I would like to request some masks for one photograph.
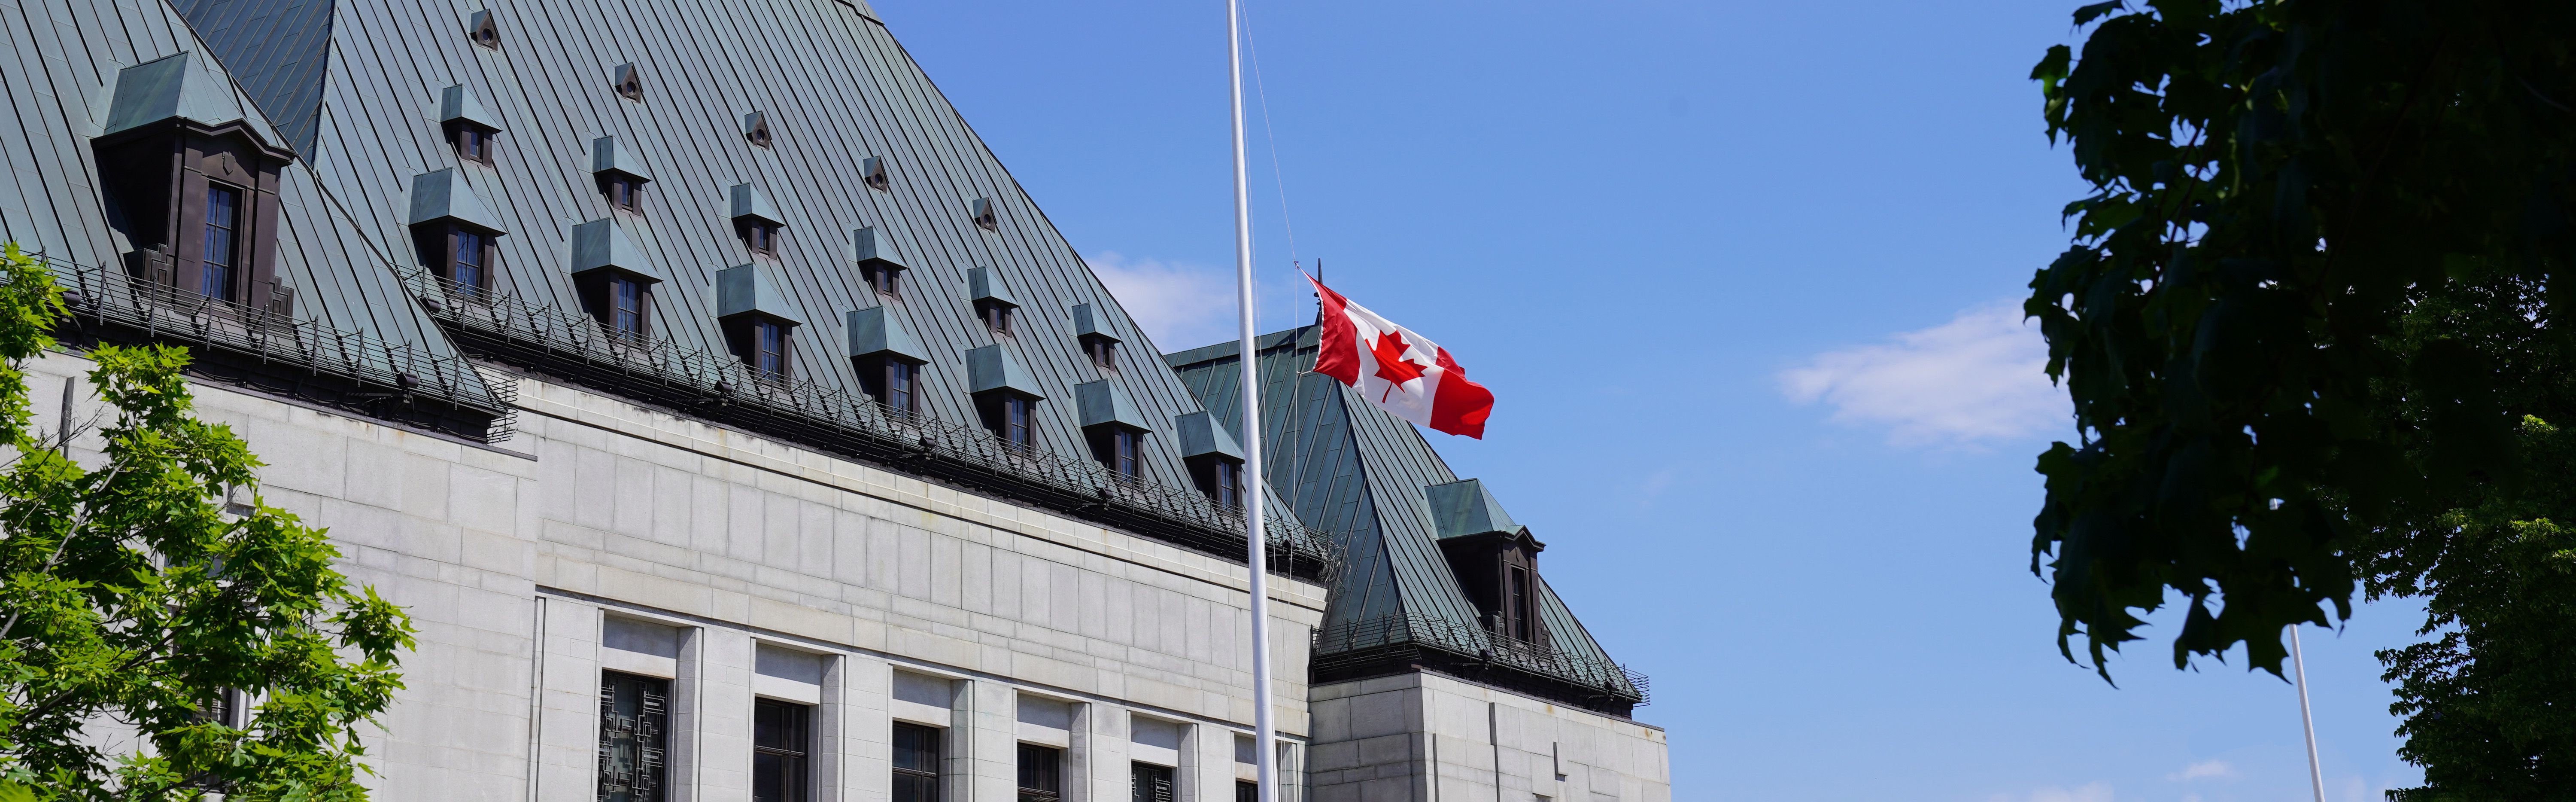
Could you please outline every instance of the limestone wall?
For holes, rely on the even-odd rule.
[[[1434,674],[1409,674],[1314,686],[1310,699],[1313,726],[1308,767],[1314,802],[1669,802],[1672,796],[1665,733],[1659,728]]]

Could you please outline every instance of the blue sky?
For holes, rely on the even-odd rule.
[[[1482,477],[1549,544],[1542,570],[1616,657],[1653,676],[1655,700],[1638,718],[1669,729],[1676,799],[2076,802],[2304,799],[2307,781],[2293,688],[2234,662],[2176,672],[2168,654],[2171,617],[2114,665],[2117,689],[2057,655],[2046,586],[2027,572],[2028,523],[2041,495],[2031,458],[2066,429],[2063,399],[2035,372],[2041,346],[2005,304],[2066,241],[2056,210],[2080,192],[2067,157],[2044,139],[2028,70],[2046,46],[2069,39],[2072,3],[1378,2],[1248,0],[1262,92],[1252,100],[1254,198],[1267,330],[1303,323],[1312,314],[1288,264],[1321,258],[1336,289],[1447,347],[1500,398],[1486,441],[1431,435],[1461,475]],[[1231,258],[1222,2],[875,2],[889,26],[1168,352],[1227,337]],[[2374,650],[2407,642],[2420,610],[2383,604],[2345,628],[2306,636],[2329,799],[2370,800],[2419,776],[2399,761]]]

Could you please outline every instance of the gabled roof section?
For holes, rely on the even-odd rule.
[[[494,215],[456,167],[415,176],[412,181],[410,211],[407,221],[410,225],[449,221],[470,225],[495,234],[506,234],[507,230],[498,216]]]
[[[470,124],[494,131],[506,130],[498,117],[487,110],[468,87],[460,84],[449,86],[442,90],[439,121],[443,123],[460,122]]]
[[[619,173],[638,180],[649,182],[653,178],[639,160],[625,148],[621,140],[614,136],[600,136],[592,141],[592,159],[591,170],[595,173]]]
[[[338,5],[335,0],[169,0],[215,56],[239,81],[242,89],[274,124],[282,146],[303,154],[313,147],[320,120],[324,83],[328,74],[331,32]]]
[[[243,105],[232,83],[195,52],[181,52],[119,70],[114,81],[108,114],[99,136],[104,138],[178,119],[208,129],[236,124],[263,146],[282,150],[286,147],[273,129]]]
[[[748,314],[761,314],[787,323],[802,325],[803,319],[790,299],[757,263],[727,268],[717,273],[718,306],[717,317],[723,319]]]
[[[736,219],[750,218],[782,226],[786,224],[785,219],[764,193],[749,183],[733,185],[729,191],[729,217]]]
[[[1181,451],[1184,458],[1219,456],[1239,461],[1246,459],[1245,453],[1228,429],[1210,413],[1201,411],[1176,416],[1174,423],[1175,436],[1181,441]]]
[[[854,262],[863,265],[874,264],[900,270],[908,268],[889,230],[878,227],[870,226],[853,229],[852,234],[850,259]]]
[[[1428,665],[1603,712],[1626,716],[1643,694],[1543,582],[1540,601],[1549,641],[1540,649],[1488,632],[1437,543],[1441,538],[1497,531],[1524,532],[1478,480],[1460,481],[1414,426],[1379,410],[1330,377],[1310,372],[1317,349],[1317,329],[1311,326],[1257,337],[1262,398],[1267,482],[1282,493],[1301,521],[1339,537],[1349,560],[1331,592],[1313,663],[1318,681],[1394,673]],[[1237,344],[1221,343],[1164,357],[1228,430],[1240,430],[1241,378]]]
[[[1045,398],[1043,387],[1021,362],[1002,346],[997,344],[978,347],[969,351],[966,359],[969,375],[969,394],[978,394],[999,390],[1006,390],[1041,399]]]
[[[575,225],[571,233],[571,274],[578,276],[601,270],[614,270],[648,282],[657,283],[667,280],[666,274],[654,267],[641,249],[637,247],[619,222],[613,219],[601,219]]]
[[[899,317],[893,315],[887,306],[848,311],[845,315],[849,341],[849,355],[854,358],[889,354],[917,364],[931,362],[930,354],[912,334],[904,328]]]
[[[1117,425],[1140,431],[1150,431],[1154,428],[1142,412],[1124,392],[1106,379],[1080,384],[1075,387],[1081,425],[1086,428],[1103,425]]]

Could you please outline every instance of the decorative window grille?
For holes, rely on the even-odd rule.
[[[669,681],[610,671],[604,672],[601,688],[601,727],[599,745],[597,802],[665,802]]]

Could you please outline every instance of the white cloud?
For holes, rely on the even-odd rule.
[[[2112,802],[2113,794],[2109,783],[2096,781],[2073,789],[2046,787],[2034,790],[2025,797],[1999,794],[1991,797],[1991,802],[2048,802]]]
[[[1888,342],[1827,352],[1778,376],[1783,392],[1796,403],[1824,402],[1835,409],[1829,419],[1847,425],[1888,427],[1890,443],[1901,445],[1970,445],[2027,438],[2067,427],[2072,403],[2045,375],[2046,346],[2034,323],[2025,323],[2016,301],[2000,301],[1963,310],[1948,324],[1893,335]]]
[[[2239,772],[2229,763],[2218,758],[2190,764],[2179,771],[2168,776],[2170,780],[2186,782],[2194,780],[2210,778],[2227,779],[2236,777]]]
[[[1093,272],[1157,346],[1173,351],[1228,339],[1236,333],[1236,309],[1232,276],[1221,270],[1149,259],[1131,259],[1114,252],[1102,252],[1086,259]]]

